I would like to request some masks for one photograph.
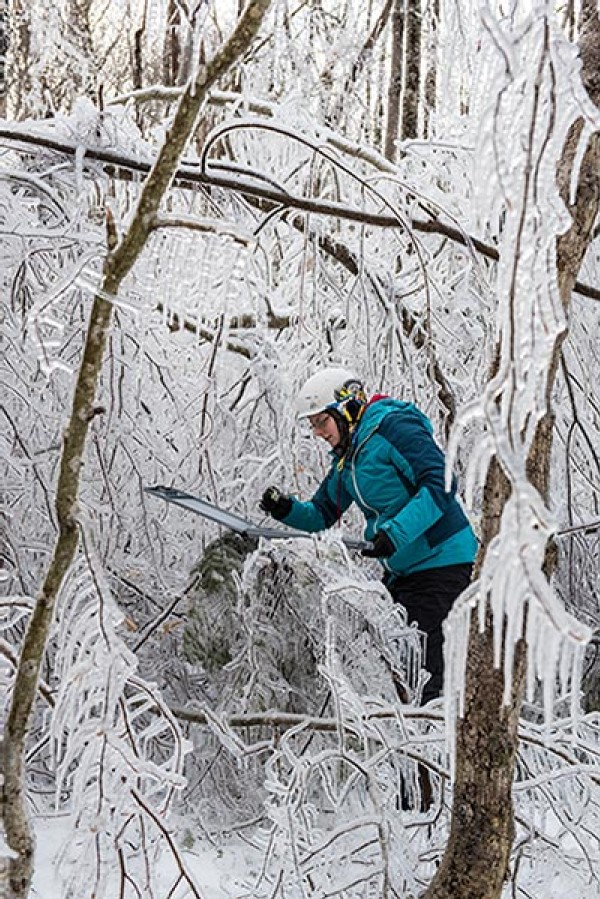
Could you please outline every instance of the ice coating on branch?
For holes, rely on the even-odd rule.
[[[267,708],[276,722],[279,713],[270,706],[266,688],[274,689],[286,671],[286,678],[295,677],[303,661],[302,645],[309,639],[315,663],[310,689],[303,688],[304,700],[320,710],[319,715],[297,715],[298,725],[279,730],[269,745],[264,742],[265,732],[233,733],[223,716],[210,715],[211,732],[237,761],[263,758],[265,767],[263,809],[267,817],[260,832],[266,845],[260,873],[247,875],[245,894],[268,899],[275,881],[293,899],[307,895],[306,872],[310,874],[313,889],[327,894],[328,884],[347,885],[349,896],[357,895],[351,885],[364,877],[374,895],[381,895],[382,878],[387,878],[399,896],[416,891],[420,841],[404,828],[398,812],[402,784],[417,794],[414,758],[421,755],[436,766],[444,766],[445,750],[442,715],[410,717],[412,706],[399,706],[391,672],[410,688],[415,686],[421,651],[421,637],[407,622],[402,608],[392,603],[384,588],[349,556],[333,534],[316,542],[292,541],[264,546],[246,560],[239,588],[243,592],[237,613],[243,616],[245,649],[240,648],[223,674],[252,684],[246,699],[251,708]],[[284,651],[293,664],[273,665]],[[228,689],[219,690],[219,701],[222,705]],[[270,670],[261,657],[266,654],[271,664]],[[224,787],[220,812],[223,816]]]
[[[139,810],[132,814],[134,796],[158,815],[167,815],[175,792],[183,786],[183,760],[189,747],[156,688],[136,675],[137,660],[117,633],[122,616],[113,598],[89,534],[84,527],[83,556],[74,564],[61,587],[57,605],[55,674],[59,684],[50,730],[56,765],[56,804],[71,812],[72,831],[61,853],[62,872],[74,895],[81,895],[85,884],[92,881],[98,894],[110,891],[120,875],[106,859],[123,840],[125,868],[130,867],[128,840],[147,842],[145,828],[152,825]],[[129,871],[135,880],[135,861]]]
[[[557,191],[556,172],[570,124],[580,113],[581,96],[578,60],[553,24],[550,7],[539,3],[526,27],[511,26],[510,20],[496,21],[488,10],[483,14],[487,37],[482,50],[495,63],[490,70],[489,105],[483,118],[474,181],[480,187],[478,198],[482,225],[499,230],[497,364],[480,400],[461,412],[451,444],[450,461],[455,451],[457,437],[477,415],[485,425],[485,438],[469,465],[468,479],[470,493],[484,478],[487,462],[495,454],[511,482],[512,493],[503,510],[499,532],[488,548],[479,583],[455,610],[448,625],[448,652],[452,687],[460,692],[468,621],[474,605],[479,602],[481,626],[487,601],[493,611],[495,664],[505,666],[505,701],[509,701],[515,643],[525,632],[529,651],[529,694],[532,698],[536,681],[541,684],[545,717],[551,719],[558,672],[563,695],[571,684],[573,712],[577,705],[577,678],[583,649],[592,632],[569,614],[542,572],[546,544],[556,527],[541,497],[527,479],[526,460],[536,437],[536,429],[547,408],[548,380],[557,339],[567,326],[557,283],[555,239],[569,227],[570,219]],[[462,706],[448,695],[448,710],[451,715]]]
[[[388,44],[381,39],[354,83],[345,88],[371,22],[386,5],[350,0],[333,20],[326,4],[301,4],[291,17],[284,1],[275,4],[276,39],[242,65],[238,91],[211,100],[208,114],[240,122],[210,159],[236,185],[277,183],[293,195],[361,211],[359,221],[286,209],[269,212],[243,199],[240,189],[200,191],[174,186],[168,203],[169,225],[156,234],[114,303],[115,323],[99,398],[108,411],[94,420],[83,472],[82,506],[92,513],[99,549],[128,620],[135,654],[179,706],[214,701],[219,727],[193,724],[186,815],[196,840],[217,825],[221,842],[242,822],[247,843],[259,847],[243,888],[231,878],[227,893],[271,899],[278,889],[291,899],[307,892],[322,895],[384,895],[383,870],[397,895],[416,894],[433,873],[447,836],[450,795],[441,709],[398,709],[389,661],[381,651],[404,628],[386,612],[380,587],[323,539],[262,549],[263,565],[251,562],[239,597],[223,612],[222,596],[206,609],[207,633],[234,644],[231,662],[215,672],[186,666],[179,649],[185,581],[215,530],[142,494],[145,482],[180,485],[254,518],[257,498],[271,480],[307,498],[327,469],[327,455],[293,420],[293,399],[299,384],[322,363],[357,364],[371,388],[417,402],[439,424],[447,415],[431,365],[437,359],[459,407],[481,393],[493,347],[496,264],[440,234],[411,232],[412,217],[470,232],[494,248],[508,195],[515,206],[520,139],[506,131],[480,159],[475,178],[488,179],[497,162],[502,181],[473,197],[470,158],[484,122],[490,147],[492,117],[483,117],[504,76],[504,59],[481,35],[478,0],[443,4],[436,117],[426,140],[406,142],[394,167],[378,153]],[[81,161],[89,191],[79,194],[70,155],[5,153],[0,192],[4,283],[12,288],[2,311],[8,351],[3,355],[2,510],[10,540],[2,584],[11,595],[34,594],[54,538],[52,499],[64,423],[81,326],[100,260],[81,269],[82,254],[104,244],[103,211],[108,194],[120,234],[130,216],[140,184],[106,176],[87,150]],[[594,784],[600,741],[598,715],[578,722],[566,716],[545,732],[522,721],[513,883],[505,888],[547,897],[590,895],[600,869]],[[71,117],[23,125],[78,147],[104,148],[151,160],[151,146],[140,139],[134,108],[102,114],[85,104]],[[522,494],[488,560],[498,614],[539,563],[543,535],[531,534],[530,496]],[[565,684],[574,661],[538,598],[548,599],[535,580],[508,623],[513,635],[526,625],[537,644],[529,688],[540,696],[538,671],[557,657]],[[501,440],[501,425],[478,438],[479,403],[460,441],[471,500],[475,505],[488,460]],[[581,356],[576,375],[591,402],[579,414],[595,415],[598,328],[584,318],[570,354]],[[402,774],[415,794],[414,754],[424,755],[435,774],[436,803],[427,817],[398,808]],[[238,728],[228,720],[236,711],[280,709],[287,701],[301,711],[297,728]],[[519,397],[513,426],[519,440],[529,441],[537,418],[528,411],[541,392],[535,376]],[[125,706],[136,724],[156,720],[155,702],[133,672]],[[30,772],[43,788],[34,794],[37,809],[47,809],[47,724],[36,729],[37,754]],[[512,78],[520,73],[523,34],[505,24],[497,47],[506,52]],[[47,351],[46,378],[39,378],[38,345],[20,339],[19,317],[32,313]],[[451,620],[457,662],[449,676],[462,683],[468,619]],[[486,414],[506,418],[504,368],[489,397]],[[173,106],[146,120],[144,134],[161,142]],[[404,228],[365,225],[362,212],[398,214]],[[18,620],[0,635],[16,657],[23,626]],[[587,105],[578,78],[561,79],[576,108]],[[522,479],[521,448],[502,442],[501,450]],[[61,620],[81,631],[97,620],[86,610]],[[163,12],[153,3],[147,26],[164,34]],[[311,730],[303,713],[326,716],[331,730]],[[483,610],[474,587],[461,600],[476,617]],[[566,72],[575,51],[563,42],[555,49]],[[592,246],[586,282],[597,281],[598,253]],[[507,15],[523,20],[530,4],[511,3]],[[74,580],[83,606],[92,593],[88,582]],[[588,540],[592,592],[596,589],[597,563]],[[101,680],[82,655],[76,672]],[[517,337],[526,378],[530,344]],[[258,582],[270,551],[276,574],[267,566],[268,588]],[[253,235],[257,249],[240,246],[239,235]],[[327,658],[323,650],[325,610],[330,628]],[[10,656],[3,656],[2,678],[11,681]],[[360,534],[361,520],[355,515],[346,531]],[[532,550],[516,558],[523,539],[533,541]],[[597,425],[588,421],[592,460]],[[500,565],[514,546],[514,569]],[[563,401],[560,419],[570,421],[571,405]],[[106,855],[106,867],[117,870],[118,855]],[[532,502],[546,529],[554,523]],[[80,790],[84,825],[89,794]],[[275,117],[278,133],[259,127]],[[65,711],[75,711],[75,697],[65,698]],[[108,755],[123,744],[105,741]],[[126,751],[119,764],[137,762]],[[292,327],[272,323],[281,314]],[[414,672],[414,651],[405,666]]]

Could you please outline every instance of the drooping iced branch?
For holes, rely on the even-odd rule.
[[[497,54],[499,83],[490,112],[489,139],[480,157],[494,163],[495,183],[487,201],[496,202],[506,217],[498,274],[499,301],[496,354],[482,403],[475,403],[486,424],[486,440],[472,466],[484,471],[483,542],[478,570],[481,579],[462,600],[468,626],[459,624],[460,604],[448,624],[455,651],[466,654],[465,678],[459,677],[449,686],[462,696],[457,727],[455,794],[451,832],[444,859],[425,895],[426,899],[447,899],[459,892],[461,896],[495,899],[502,894],[514,833],[512,786],[517,747],[517,725],[527,683],[531,696],[538,677],[547,720],[551,715],[557,681],[567,691],[576,714],[582,649],[591,631],[567,614],[548,581],[547,541],[553,531],[547,503],[553,427],[550,398],[562,343],[567,332],[571,293],[590,240],[600,198],[597,134],[589,136],[599,126],[597,65],[584,65],[596,57],[600,28],[597,10],[589,6],[581,37],[584,84],[588,78],[597,86],[592,107],[581,86],[576,56],[552,26],[552,4],[539,5],[526,39],[483,10],[492,54]],[[468,625],[469,613],[479,600],[479,620]],[[449,690],[449,710],[454,701]]]
[[[137,879],[129,845],[138,838],[149,853],[153,840],[132,811],[131,792],[135,789],[153,820],[167,813],[174,795],[183,786],[183,764],[187,747],[177,723],[154,688],[136,676],[137,659],[126,646],[119,633],[122,616],[111,593],[90,534],[83,528],[83,553],[77,564],[70,567],[57,599],[55,636],[58,648],[54,664],[58,687],[50,731],[57,777],[56,791],[71,814],[71,829],[61,851],[59,864],[70,892],[80,895],[92,880],[92,894],[110,894],[116,881],[113,859],[116,850],[132,883]]]
[[[65,435],[56,493],[56,512],[59,531],[53,554],[24,639],[5,730],[4,797],[3,815],[8,844],[16,855],[9,861],[11,898],[27,896],[33,868],[34,840],[28,816],[25,788],[24,751],[42,663],[57,595],[77,550],[77,497],[89,424],[94,414],[94,400],[111,319],[112,306],[101,294],[116,295],[124,278],[134,265],[144,246],[154,217],[178,167],[179,160],[192,133],[207,92],[215,82],[236,60],[254,38],[268,9],[270,0],[250,0],[233,33],[221,50],[209,63],[201,68],[182,96],[166,139],[143,187],[137,209],[127,231],[121,241],[117,241],[115,225],[108,216],[108,254],[105,260],[101,293],[95,298],[90,316],[82,360],[74,390],[70,419]]]
[[[382,228],[399,228],[397,216],[354,208],[342,203],[334,203],[313,198],[295,196],[240,177],[228,177],[209,171],[199,172],[197,167],[188,163],[178,167],[172,178],[179,186],[202,184],[239,192],[287,208],[296,209]],[[436,218],[427,220],[412,216],[410,225],[417,232],[445,237],[464,247],[471,247],[480,255],[493,261],[498,261],[498,250],[479,238]],[[35,145],[69,155],[74,155],[79,147],[65,140],[58,140],[25,130],[6,126],[0,128],[0,139],[13,144]],[[125,172],[148,173],[152,165],[116,151],[87,147],[83,156],[101,162],[119,178]],[[600,289],[576,279],[572,292],[584,297],[600,302]],[[371,156],[353,149],[342,141],[339,148],[369,163],[373,161]]]

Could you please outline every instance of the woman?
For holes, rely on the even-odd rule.
[[[445,456],[434,440],[431,423],[414,405],[376,394],[368,402],[362,382],[354,373],[342,368],[326,368],[313,375],[300,391],[297,400],[297,416],[308,420],[314,433],[331,446],[331,469],[310,501],[303,502],[270,486],[264,493],[260,505],[264,512],[292,527],[314,532],[331,527],[354,501],[366,517],[365,538],[373,543],[362,555],[378,559],[384,567],[384,582],[394,601],[403,604],[409,616],[427,636],[425,667],[431,676],[423,691],[422,704],[440,695],[443,685],[443,623],[455,599],[469,584],[477,546],[476,538],[457,498],[454,477],[449,492],[445,488]]]

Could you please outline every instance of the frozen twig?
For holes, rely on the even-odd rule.
[[[246,181],[241,178],[226,178],[210,171],[200,172],[197,167],[188,162],[177,169],[172,177],[177,181],[212,185],[270,201],[288,207],[385,228],[398,228],[399,224],[396,215],[377,213],[353,208],[343,204],[296,196],[259,185],[254,181]],[[493,261],[499,258],[497,249],[474,235],[468,234],[453,226],[435,219],[420,219],[412,216],[411,226],[416,232],[434,234],[446,237],[461,246],[471,246],[478,254]],[[14,127],[0,127],[0,141],[45,147],[60,153],[75,155],[77,146],[65,140],[60,140]],[[152,163],[141,161],[120,152],[91,148],[86,148],[85,156],[91,160],[97,160],[116,170],[132,171],[144,174],[150,171]],[[600,302],[600,289],[576,279],[573,289],[574,293]],[[359,156],[371,164],[373,158],[366,150]]]
[[[37,685],[57,595],[77,551],[78,533],[76,520],[79,485],[87,435],[111,320],[112,304],[98,294],[92,306],[81,365],[74,390],[70,419],[65,437],[56,492],[56,514],[59,531],[53,554],[23,643],[4,734],[5,747],[4,820],[8,843],[17,856],[10,860],[10,881],[13,899],[21,899],[27,895],[33,870],[34,837],[29,820],[25,788],[24,749],[37,689]],[[213,59],[199,70],[194,81],[188,85],[181,98],[167,137],[144,184],[136,212],[124,237],[118,242],[114,223],[107,210],[107,239],[109,251],[104,263],[101,293],[116,295],[124,278],[132,268],[144,248],[150,228],[162,200],[176,173],[180,158],[191,136],[207,92],[216,81],[239,57],[255,37],[270,4],[270,0],[250,0],[230,38]]]

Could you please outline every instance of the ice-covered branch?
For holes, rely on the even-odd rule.
[[[597,65],[580,73],[576,50],[554,26],[551,3],[537,5],[523,32],[495,18],[489,7],[482,7],[487,51],[495,62],[492,99],[482,131],[479,207],[503,218],[497,288],[498,306],[496,354],[483,397],[464,413],[457,429],[473,416],[484,420],[486,434],[469,467],[476,483],[483,472],[484,501],[479,579],[454,609],[448,623],[452,674],[447,709],[455,714],[456,694],[461,696],[458,712],[454,816],[445,858],[425,895],[429,899],[444,899],[452,895],[499,897],[502,891],[513,837],[512,776],[517,747],[517,726],[526,683],[530,699],[538,682],[547,723],[552,717],[557,687],[577,715],[583,649],[592,631],[567,613],[549,581],[547,543],[555,529],[547,506],[553,427],[550,400],[561,347],[567,331],[571,292],[588,246],[600,199],[597,139],[589,133],[600,124],[598,109],[591,106],[580,76],[597,80]],[[590,60],[597,53],[600,25],[596,9],[581,34],[581,58]],[[471,610],[479,604],[478,620],[469,621]]]
[[[185,189],[186,182],[224,188],[271,202],[286,207],[384,228],[399,228],[397,217],[393,215],[352,208],[345,204],[291,195],[240,177],[228,178],[211,171],[200,172],[195,164],[189,162],[178,167],[173,177],[178,186]],[[497,262],[498,258],[498,249],[475,236],[437,219],[422,219],[412,216],[411,227],[417,232],[445,237],[464,247],[471,247],[483,257]],[[0,139],[12,144],[34,145],[68,155],[74,155],[79,147],[64,139],[57,140],[42,133],[39,127],[33,131],[12,126],[0,126]],[[101,162],[119,178],[119,172],[137,172],[144,174],[150,171],[152,164],[117,151],[86,147],[82,157]],[[574,293],[593,300],[600,300],[600,289],[576,279],[573,289]],[[370,155],[354,150],[354,146],[341,143],[339,149],[348,150],[349,154],[370,164],[374,161]]]
[[[228,238],[245,246],[253,246],[256,242],[256,238],[252,235],[245,232],[240,228],[221,220],[213,219],[202,219],[180,214],[163,214],[155,216],[152,225],[152,229],[157,230],[163,228],[180,228],[203,233],[209,233]]]
[[[131,793],[133,800],[142,810],[144,814],[148,816],[165,839],[170,849],[171,857],[174,861],[180,874],[172,888],[172,892],[176,889],[180,882],[186,883],[189,893],[196,899],[202,899],[202,895],[192,875],[185,864],[180,851],[174,839],[159,817],[155,812],[147,803],[137,790],[133,789]]]
[[[183,784],[183,763],[187,747],[178,726],[155,689],[136,675],[137,661],[117,633],[121,615],[112,596],[89,534],[84,531],[83,558],[78,565],[72,566],[62,586],[57,603],[56,635],[59,649],[54,666],[59,685],[51,732],[56,761],[58,802],[70,813],[71,833],[62,850],[62,867],[70,889],[76,892],[93,877],[94,892],[109,893],[117,873],[112,859],[117,850],[132,882],[136,881],[130,843],[137,831],[143,842],[151,843],[136,822],[131,796],[133,790],[154,822],[167,814],[174,794]]]
[[[10,880],[14,898],[27,896],[32,873],[34,842],[27,810],[24,771],[24,748],[57,595],[76,554],[78,539],[76,517],[80,478],[88,429],[93,416],[94,400],[112,315],[112,305],[99,295],[93,301],[82,360],[75,386],[69,423],[66,430],[56,493],[56,510],[59,532],[47,573],[25,636],[4,735],[5,747],[4,819],[8,843],[17,855],[10,860]],[[200,109],[208,90],[249,45],[256,35],[269,6],[270,0],[250,0],[229,39],[211,61],[201,68],[182,96],[166,139],[144,184],[136,211],[123,238],[118,241],[114,222],[107,212],[108,252],[103,269],[102,293],[117,294],[122,281],[131,269],[144,248],[152,221],[177,170],[180,158],[193,132]]]
[[[264,713],[247,713],[239,715],[231,714],[227,719],[227,725],[232,728],[267,727],[278,731],[299,727],[310,731],[335,733],[344,725],[339,719],[330,717],[320,717],[272,710]],[[442,711],[405,706],[406,707],[393,707],[369,710],[365,717],[365,722],[383,720],[395,720],[400,713],[406,720],[420,720],[440,723],[444,720]],[[183,721],[199,724],[208,724],[207,714],[201,710],[190,708],[173,707],[171,710],[175,717]],[[353,732],[352,726],[348,726],[349,733]]]

